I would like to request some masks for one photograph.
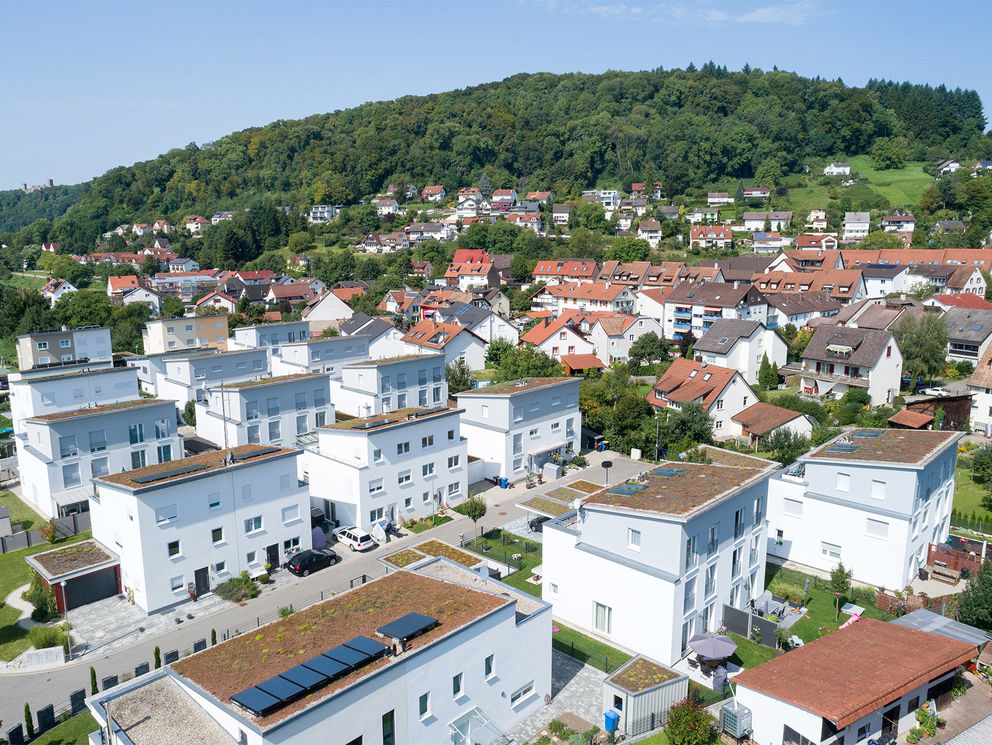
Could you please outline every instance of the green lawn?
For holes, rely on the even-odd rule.
[[[799,386],[789,388],[770,390],[762,392],[762,397],[767,403],[774,404],[777,398],[798,394]]]
[[[24,560],[26,556],[50,549],[51,545],[43,544],[0,556],[0,601],[17,588],[30,582],[32,570]],[[0,609],[0,660],[10,661],[29,648],[28,633],[15,624],[20,612],[6,605]],[[57,545],[66,545],[88,539],[92,534],[86,532],[61,541]]]
[[[33,527],[37,527],[45,521],[42,517],[14,494],[8,491],[0,492],[0,506],[5,506],[9,507],[12,526],[16,524],[21,524],[21,530],[29,530]],[[18,532],[15,527],[14,532]]]
[[[934,183],[934,179],[923,171],[924,162],[909,162],[901,169],[882,171],[877,171],[873,168],[871,157],[867,155],[860,155],[849,159],[853,173],[861,173],[873,190],[883,195],[894,206],[910,206],[918,204],[924,190]]]
[[[987,493],[983,485],[975,483],[972,470],[958,467],[955,474],[955,487],[953,503],[954,509],[969,518],[974,511],[977,519],[992,521],[992,514],[981,505]]]
[[[97,723],[89,711],[85,711],[58,725],[33,741],[31,745],[85,745],[88,741],[88,735],[97,729]]]
[[[746,639],[734,633],[729,633],[729,635],[738,645],[734,655],[729,659],[733,663],[739,665],[745,669],[757,666],[776,657],[776,650],[762,645]]]
[[[555,622],[553,626],[559,630],[552,634],[552,643],[553,647],[565,652],[579,660],[600,670],[612,672],[630,660],[632,656],[598,640]]]
[[[542,563],[541,545],[499,529],[494,529],[487,532],[475,540],[465,545],[464,549],[493,561],[504,563],[514,567],[519,565],[519,569],[505,578],[504,582],[518,589],[539,597],[541,596],[541,586],[527,581],[533,574],[533,569]],[[513,554],[520,554],[521,558],[517,561],[512,558]],[[484,552],[483,547],[488,548]]]
[[[37,290],[44,286],[49,279],[44,276],[28,276],[14,275],[0,283],[10,287],[22,289],[30,289]]]
[[[435,527],[451,521],[452,517],[445,515],[436,515],[419,520],[415,523],[406,523],[404,527],[408,529],[413,533],[418,534]]]
[[[8,417],[0,413],[0,430],[11,427],[12,425],[12,420]]]

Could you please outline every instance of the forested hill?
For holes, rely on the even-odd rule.
[[[38,219],[53,221],[65,213],[69,207],[77,201],[86,189],[85,183],[68,186],[57,186],[28,193],[19,190],[0,191],[0,233],[19,230]]]
[[[272,204],[348,203],[375,192],[392,180],[442,184],[449,190],[477,182],[484,169],[493,185],[551,189],[566,195],[594,185],[663,180],[673,194],[727,177],[752,177],[757,170],[792,172],[808,158],[867,153],[879,137],[905,137],[911,159],[919,160],[988,150],[981,104],[976,92],[874,81],[864,88],[777,71],[733,72],[707,62],[701,69],[590,74],[520,74],[502,81],[439,94],[363,104],[357,108],[245,130],[206,145],[173,150],[153,160],[113,170],[87,184],[85,194],[56,225],[53,238],[68,245],[89,246],[96,235],[122,222],[150,221],[163,216],[177,224],[184,216],[246,206],[253,198],[263,196]]]

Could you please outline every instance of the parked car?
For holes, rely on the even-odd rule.
[[[312,572],[337,563],[340,559],[335,551],[328,548],[323,549],[303,550],[292,556],[286,563],[288,570],[298,576],[307,576]]]
[[[332,533],[338,541],[347,546],[353,551],[363,551],[374,547],[378,545],[374,538],[367,532],[356,526],[348,526],[335,529]]]
[[[551,518],[540,516],[530,520],[528,524],[529,530],[536,533],[543,533],[543,524]]]
[[[954,395],[948,389],[941,387],[931,387],[923,390],[922,393],[924,395],[938,397],[944,397]]]

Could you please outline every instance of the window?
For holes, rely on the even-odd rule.
[[[463,689],[463,673],[458,673],[452,677],[452,695],[456,698],[462,695]]]
[[[411,479],[411,471],[409,470],[398,473],[398,478],[397,483],[400,485],[410,483]]]
[[[776,545],[783,545],[784,539],[784,531],[781,529],[777,529],[776,534],[776,540],[775,538]]]
[[[705,583],[705,595],[708,596],[714,592],[716,588],[715,581],[716,583],[717,565],[718,564],[714,563],[706,566]]]
[[[91,453],[102,452],[106,450],[107,444],[105,430],[89,431],[89,445]]]
[[[594,626],[595,630],[605,634],[610,634],[612,631],[612,610],[610,607],[594,601]]]
[[[513,454],[516,455],[522,453],[522,436],[521,432],[513,435]]]
[[[91,461],[91,473],[94,478],[105,476],[109,474],[109,469],[108,458],[104,457],[96,458]]]
[[[169,558],[178,557],[180,554],[180,541],[176,540],[177,541],[172,541],[167,544],[167,550]]]
[[[876,480],[872,480],[871,484],[870,497],[878,499],[885,499],[885,494],[886,484],[884,481]]]
[[[404,500],[404,505],[405,509],[412,509],[412,497],[406,497]]]
[[[409,453],[410,449],[410,442],[397,443],[397,455],[401,455],[407,453]]]
[[[434,439],[433,435],[422,437],[422,448],[432,447],[434,443]]]
[[[422,719],[430,715],[430,696],[429,692],[420,695],[419,700],[419,717]]]
[[[219,509],[221,505],[220,493],[213,493],[208,496],[208,507],[210,510]]]
[[[695,608],[695,597],[696,577],[686,579],[684,586],[684,592],[683,613],[688,613]]]
[[[223,541],[223,527],[212,528],[211,535],[211,539],[213,544],[219,543]]]
[[[460,463],[460,456],[458,455],[448,457],[447,465],[449,470],[459,467]]]
[[[326,418],[326,412],[320,411],[315,413],[314,417],[315,421],[315,427],[319,428],[325,426]]]
[[[423,464],[422,469],[422,476],[426,477],[434,474],[434,462]]]
[[[381,449],[373,449],[373,461],[377,463],[382,461],[383,459],[382,453]]]
[[[184,579],[182,575],[174,577],[170,578],[170,587],[173,592],[176,592],[182,590],[184,586]]]
[[[558,592],[558,585],[555,583],[549,583],[550,592],[553,594],[557,594]]]
[[[307,405],[306,396],[305,392],[297,392],[295,395],[295,406],[297,411],[305,409]]]
[[[382,745],[396,745],[394,711],[391,710],[382,715]]]
[[[48,350],[49,347],[48,342],[42,341],[38,342],[37,343],[37,349],[40,350]]]
[[[407,407],[407,395],[404,391],[404,393],[397,393],[397,408],[402,409]]]
[[[487,679],[494,675],[494,655],[491,654],[486,657],[484,661],[484,675]]]
[[[133,469],[144,467],[146,464],[146,454],[144,450],[139,450],[131,452],[131,463]]]
[[[255,420],[259,418],[259,414],[258,405],[257,401],[247,401],[246,404],[246,420],[250,421]]]
[[[157,454],[159,463],[164,463],[168,462],[172,460],[171,455],[171,445],[162,445],[157,447]]]
[[[745,528],[745,509],[742,507],[735,512],[734,519],[734,538],[735,540],[743,536]]]
[[[529,431],[529,437],[532,439],[536,439],[539,435],[539,429],[537,428],[531,428]]]
[[[79,463],[67,465],[62,467],[63,482],[65,487],[70,487],[79,485],[81,483]]]
[[[489,418],[489,409],[488,405],[484,404],[482,405],[481,406],[481,414],[482,418]]]
[[[272,420],[268,422],[268,438],[270,443],[277,443],[281,441],[281,431],[280,420]]]
[[[707,556],[712,556],[716,554],[719,546],[719,524],[715,524],[709,528],[707,539]]]
[[[825,542],[821,542],[821,553],[822,555],[832,559],[840,560],[841,556],[841,547],[837,545]]]
[[[866,723],[858,727],[857,732],[856,742],[861,742],[867,738],[870,730],[870,723]]]
[[[215,573],[220,574],[225,572],[226,568],[226,561],[221,561],[214,564],[214,569]]]
[[[433,399],[433,403],[437,403],[441,401],[441,388],[436,386],[433,390],[433,394],[432,399]]]
[[[299,520],[300,515],[299,506],[298,504],[294,504],[282,508],[281,515],[284,524]]]
[[[743,549],[742,547],[737,547],[732,554],[732,571],[731,575],[733,579],[739,576],[741,572],[742,557]]]
[[[447,492],[449,499],[457,495],[460,491],[460,482],[453,482],[448,485]]]
[[[869,536],[885,539],[887,539],[888,533],[889,523],[884,521],[868,518],[866,521],[866,531]]]
[[[283,542],[283,550],[288,551],[299,548],[300,544],[300,537],[294,537],[289,539],[288,539]]]
[[[422,495],[422,500],[424,504],[427,504],[431,502],[431,496],[429,492],[425,491]]]
[[[253,532],[261,530],[262,526],[262,516],[255,516],[244,520],[245,533],[249,534]]]
[[[278,397],[272,397],[266,399],[267,410],[267,414],[269,417],[276,416],[280,413],[280,410]]]
[[[67,436],[61,436],[59,439],[60,457],[64,458],[75,457],[78,453],[75,435],[71,435]]]
[[[836,490],[840,492],[850,492],[850,474],[844,473],[837,473],[836,486]]]
[[[369,485],[369,494],[376,494],[383,491],[383,480],[384,479],[380,478],[370,480]]]
[[[136,444],[144,441],[143,428],[143,423],[129,424],[129,438],[130,444]]]
[[[753,515],[754,526],[757,526],[762,520],[764,516],[763,509],[763,497],[758,497],[754,500]]]
[[[749,556],[749,563],[752,564],[758,562],[761,540],[761,535],[757,535],[752,538]]]
[[[627,542],[628,548],[639,551],[641,544],[641,532],[632,528],[628,528]]]
[[[552,432],[556,432],[561,429],[560,428],[560,422],[553,422],[550,428]]]
[[[249,425],[247,429],[247,439],[249,444],[260,444],[260,434],[259,425],[255,424],[256,425]]]
[[[803,502],[800,500],[785,498],[783,510],[786,515],[797,516],[802,516],[803,512]]]
[[[246,553],[246,564],[254,564],[256,561],[256,551],[251,551]]]
[[[533,680],[510,695],[510,700],[511,706],[515,706],[520,701],[528,697],[533,693],[534,689]]]
[[[697,562],[697,537],[694,535],[686,539],[685,552],[685,568],[688,569],[695,566]]]
[[[307,414],[303,414],[296,417],[296,432],[298,436],[304,434],[308,431],[307,420]]]
[[[169,420],[166,418],[155,420],[155,433],[156,439],[162,439],[170,436]]]

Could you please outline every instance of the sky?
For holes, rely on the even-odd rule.
[[[0,0],[0,108],[0,190],[45,182],[76,183],[193,142],[204,143],[248,127],[351,107],[369,101],[442,91],[501,79],[520,72],[588,72],[684,67],[710,60],[736,71],[746,64],[863,85],[870,77],[977,89],[992,121],[992,81],[986,46],[965,29],[989,28],[992,4],[986,0],[628,0],[491,0],[484,2],[361,0],[184,1]]]

